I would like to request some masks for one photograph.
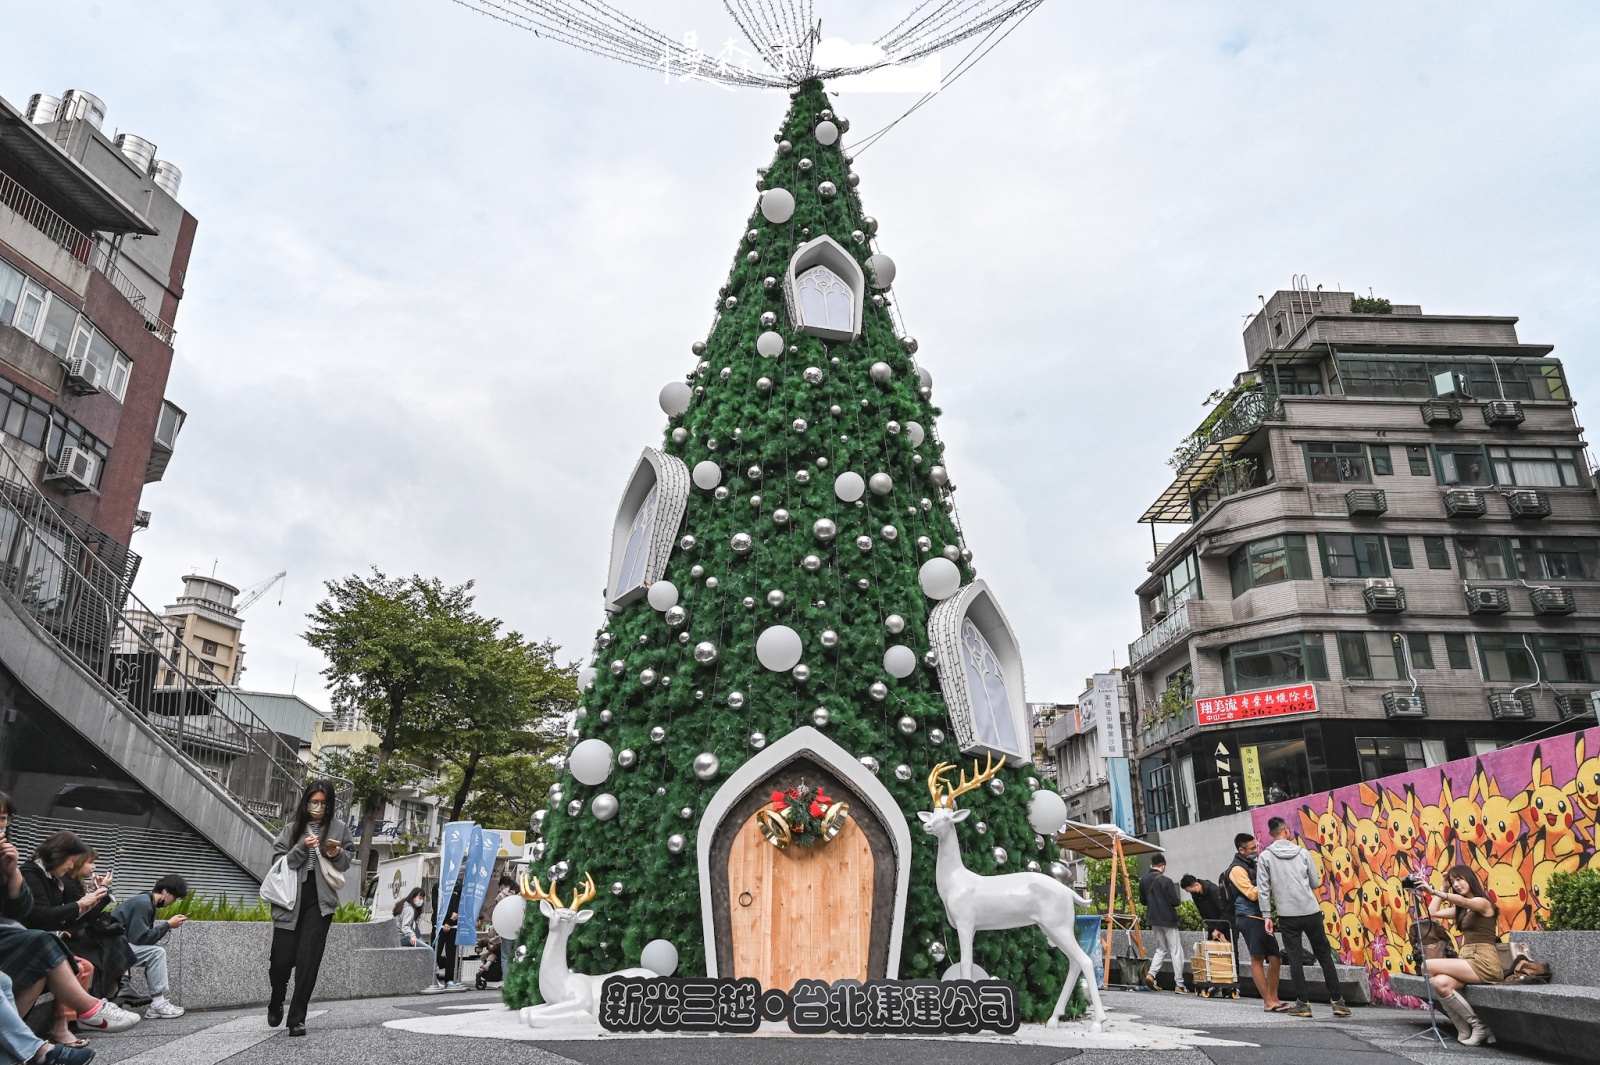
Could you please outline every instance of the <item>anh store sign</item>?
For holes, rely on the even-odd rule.
[[[1308,683],[1218,697],[1199,699],[1195,702],[1198,726],[1210,726],[1245,723],[1271,718],[1317,712],[1315,686]]]

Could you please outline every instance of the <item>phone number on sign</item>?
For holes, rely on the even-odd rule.
[[[1196,700],[1197,723],[1201,726],[1237,722],[1276,716],[1316,712],[1317,706],[1314,685],[1306,684],[1213,698]]]

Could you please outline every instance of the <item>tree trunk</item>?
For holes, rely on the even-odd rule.
[[[481,753],[474,750],[469,757],[468,763],[463,769],[463,777],[461,785],[455,794],[449,820],[458,822],[463,807],[467,799],[475,772],[481,758]]]
[[[376,877],[376,853],[372,843],[377,816],[381,811],[381,796],[370,796],[363,802],[360,838],[357,854],[361,855],[362,899],[366,898],[366,889],[369,882]]]

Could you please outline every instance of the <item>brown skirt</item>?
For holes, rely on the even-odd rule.
[[[1497,984],[1503,982],[1504,974],[1496,947],[1492,944],[1478,943],[1467,943],[1458,948],[1459,957],[1469,963],[1482,982],[1486,984]]]

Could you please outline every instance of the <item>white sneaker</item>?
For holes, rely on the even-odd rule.
[[[79,1017],[77,1023],[82,1027],[92,1030],[110,1033],[128,1030],[139,1024],[142,1019],[139,1015],[103,999],[101,1007],[92,1018]]]
[[[153,1002],[143,1015],[145,1019],[170,1019],[183,1016],[185,1012],[183,1008],[166,999],[161,999]]]

